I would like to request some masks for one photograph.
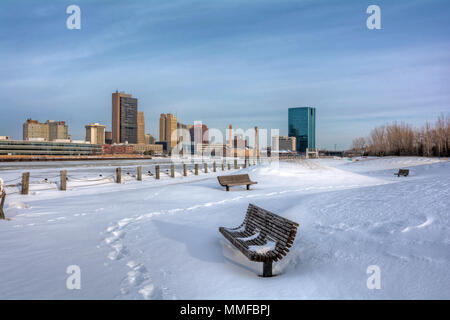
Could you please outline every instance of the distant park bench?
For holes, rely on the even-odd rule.
[[[225,186],[226,187],[226,191],[229,191],[229,187],[234,186],[242,185],[246,185],[247,186],[247,190],[249,190],[251,184],[257,184],[257,182],[251,181],[248,174],[241,174],[239,175],[219,176],[217,177],[219,182],[221,186]]]
[[[6,219],[3,209],[4,204],[6,196],[6,193],[3,189],[0,195],[0,219]]]
[[[396,173],[393,174],[395,175],[399,176],[397,177],[403,176],[407,177],[409,174],[409,169],[398,169],[400,170]]]
[[[277,261],[283,258],[289,250],[293,243],[297,232],[298,223],[294,222],[270,212],[255,205],[249,203],[246,216],[243,222],[239,227],[230,229],[231,228],[220,227],[219,230],[224,236],[228,240],[249,259],[252,261],[263,262],[263,277],[272,277],[272,262]]]

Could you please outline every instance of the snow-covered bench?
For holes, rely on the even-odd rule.
[[[227,239],[251,261],[263,262],[263,277],[268,277],[272,276],[272,262],[277,261],[283,258],[289,250],[293,243],[296,235],[299,224],[270,212],[255,205],[249,203],[246,216],[243,222],[239,227],[230,229],[231,228],[220,227],[219,230],[224,236]]]
[[[249,190],[251,184],[257,184],[257,182],[251,181],[248,174],[241,174],[237,175],[219,176],[218,175],[218,180],[221,186],[225,186],[226,187],[226,191],[229,191],[229,187],[234,186],[242,185],[246,185],[247,186],[247,190]]]
[[[6,196],[6,194],[4,190],[1,190],[0,197],[1,201],[0,199],[0,219],[6,219],[3,209],[4,204]]]
[[[397,177],[403,176],[407,177],[409,174],[409,169],[399,169],[398,173],[393,174],[399,176]]]

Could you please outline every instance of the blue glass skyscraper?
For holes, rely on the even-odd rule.
[[[298,152],[306,152],[306,148],[310,149],[315,148],[315,121],[316,113],[315,108],[311,107],[299,107],[295,108],[289,108],[288,113],[288,135],[291,137],[296,137],[296,146]]]

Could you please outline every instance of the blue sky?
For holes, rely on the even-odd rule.
[[[0,8],[0,134],[22,139],[22,123],[29,117],[42,121],[49,119],[67,120],[72,138],[84,138],[86,124],[96,122],[111,125],[111,93],[117,89],[131,93],[138,98],[139,109],[145,111],[147,131],[157,137],[159,113],[174,113],[183,124],[201,120],[210,127],[225,128],[231,123],[236,127],[247,129],[257,125],[261,128],[279,128],[281,134],[287,134],[287,111],[288,107],[313,106],[317,108],[317,145],[324,148],[347,148],[355,137],[367,135],[373,127],[392,121],[404,121],[420,127],[427,120],[434,121],[440,113],[450,113],[450,4],[448,0],[344,1],[298,0],[231,0],[61,1],[1,0]],[[366,29],[366,9],[371,3],[381,7],[382,30]],[[81,30],[67,30],[66,25],[66,9],[71,3],[81,7]]]

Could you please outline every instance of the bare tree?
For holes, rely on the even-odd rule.
[[[366,141],[364,137],[362,137],[354,139],[352,145],[352,149],[356,150],[357,151],[365,152],[366,146]]]
[[[421,129],[413,129],[409,124],[396,122],[378,127],[374,128],[366,139],[360,138],[353,140],[353,150],[365,150],[372,155],[409,155],[432,156],[450,156],[450,116],[440,115],[433,126],[428,121]]]

